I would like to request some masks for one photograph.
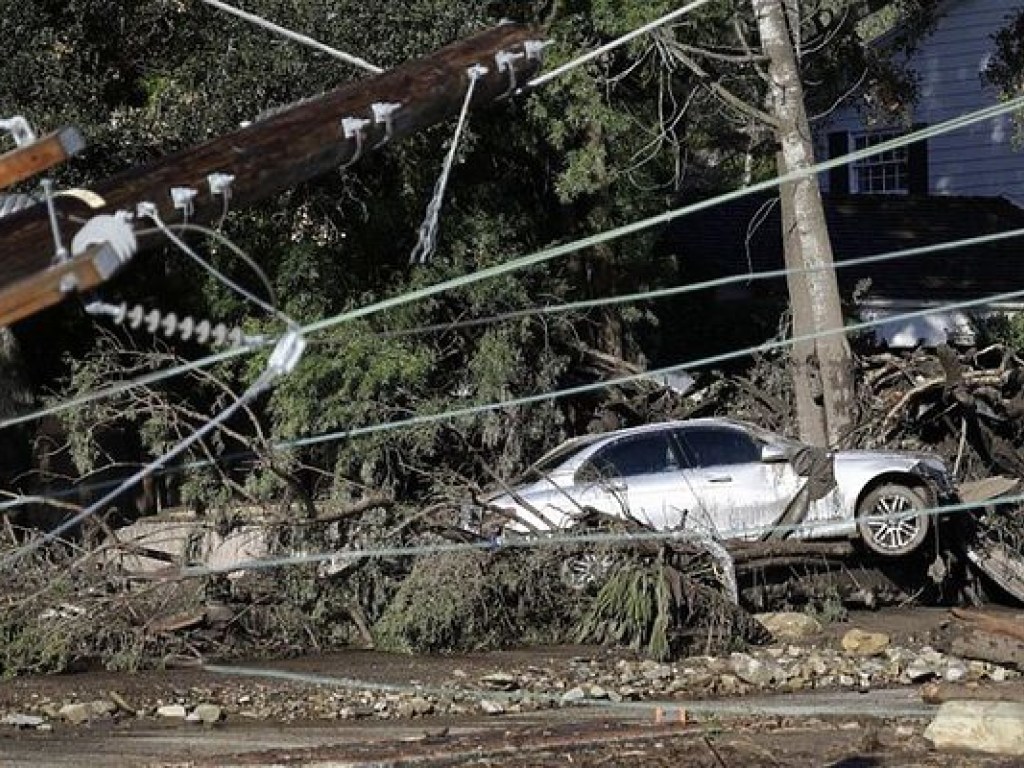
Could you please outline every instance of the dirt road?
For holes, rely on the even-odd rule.
[[[229,722],[213,727],[129,723],[57,728],[51,733],[6,732],[0,740],[0,759],[5,766],[216,766],[469,765],[621,765],[764,766],[853,765],[992,766],[1012,764],[998,759],[932,753],[920,735],[933,710],[921,704],[915,690],[836,693],[758,697],[744,700],[647,702],[638,706],[606,708],[588,707],[500,717],[469,717],[456,720],[428,718],[404,723],[374,722],[299,723]]]

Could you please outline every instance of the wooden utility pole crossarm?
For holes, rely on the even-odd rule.
[[[526,55],[525,43],[540,37],[532,27],[506,23],[377,76],[358,81],[283,110],[232,133],[101,182],[92,188],[105,202],[99,209],[90,210],[71,198],[57,197],[58,218],[68,239],[77,227],[68,216],[87,217],[119,210],[135,211],[138,202],[152,202],[165,222],[179,221],[182,214],[172,199],[172,189],[194,190],[189,221],[212,221],[221,214],[226,189],[234,206],[251,203],[323,174],[376,147],[401,138],[457,115],[465,97],[471,66],[481,65],[489,70],[476,84],[472,103],[477,107],[511,93],[513,82],[524,83],[539,70],[539,59]],[[48,268],[53,257],[53,243],[45,205],[37,205],[0,220],[0,290]],[[495,57],[501,51],[513,54],[502,72]],[[140,249],[160,241],[157,236],[140,237]],[[151,222],[139,221],[137,229],[151,227]]]
[[[0,155],[0,190],[59,164],[81,151],[85,145],[80,133],[75,128],[64,128],[35,141]]]

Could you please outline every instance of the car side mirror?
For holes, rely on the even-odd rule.
[[[788,461],[786,449],[781,446],[773,444],[764,444],[761,449],[761,463],[778,463]]]

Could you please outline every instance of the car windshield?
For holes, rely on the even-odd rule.
[[[760,442],[780,446],[790,452],[803,448],[804,444],[797,440],[780,435],[762,428],[756,425],[743,422],[735,422],[742,426],[756,439]]]

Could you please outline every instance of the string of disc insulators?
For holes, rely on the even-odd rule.
[[[198,343],[233,347],[262,342],[263,338],[246,335],[239,327],[230,327],[222,323],[213,324],[207,319],[196,320],[191,316],[184,316],[180,318],[173,312],[164,313],[157,309],[148,309],[138,304],[130,306],[125,302],[117,304],[95,301],[86,306],[88,314],[109,316],[118,325],[127,325],[133,329],[145,328],[149,333],[155,334],[161,331],[167,338],[176,337],[183,341],[193,340]]]

